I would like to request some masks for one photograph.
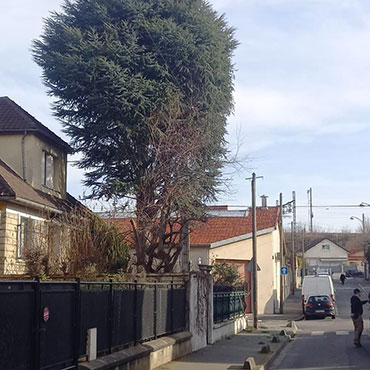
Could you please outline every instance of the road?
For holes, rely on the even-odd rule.
[[[367,299],[367,292],[370,292],[370,282],[360,278],[351,278],[347,279],[344,286],[340,285],[337,280],[335,283],[337,306],[337,318],[333,320],[329,318],[304,320],[297,322],[299,332],[292,342],[288,344],[270,367],[270,369],[292,370],[294,369],[317,370],[362,369],[370,369],[370,333],[369,328],[370,304],[364,305],[364,330],[361,342],[364,347],[358,348],[353,345],[353,326],[350,316],[350,300],[354,288],[358,287],[364,291],[361,295],[362,300]]]

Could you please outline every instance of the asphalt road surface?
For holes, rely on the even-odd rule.
[[[335,282],[337,310],[337,318],[312,319],[296,322],[299,332],[292,342],[288,344],[270,367],[270,369],[278,369],[291,370],[296,369],[315,370],[370,369],[370,329],[369,325],[370,307],[369,303],[364,305],[364,330],[361,341],[363,348],[358,348],[353,345],[353,325],[350,316],[350,299],[353,293],[353,289],[357,287],[362,290],[361,299],[366,300],[370,290],[370,282],[360,278],[348,278],[343,287],[337,278]]]

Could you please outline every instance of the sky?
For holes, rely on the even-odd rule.
[[[281,192],[285,203],[292,199],[292,190],[297,194],[297,222],[308,224],[307,190],[312,187],[313,199],[314,227],[332,231],[355,230],[362,224],[357,220],[350,220],[351,215],[360,218],[363,212],[370,219],[370,207],[357,207],[361,202],[370,203],[370,144],[370,1],[356,0],[210,0],[216,12],[225,14],[229,24],[235,28],[235,35],[240,44],[234,56],[235,69],[234,114],[228,118],[228,142],[232,151],[238,150],[239,157],[245,160],[244,169],[232,175],[231,190],[220,195],[219,204],[246,206],[251,204],[250,177],[252,172],[264,177],[257,182],[257,195],[269,195],[269,205],[274,205]],[[67,137],[61,131],[61,125],[51,114],[52,97],[48,96],[41,79],[42,71],[31,58],[31,41],[41,35],[43,20],[52,10],[60,10],[61,0],[14,0],[10,2],[0,1],[0,96],[8,96],[44,124],[67,141]],[[83,173],[71,164],[79,157],[71,157],[68,172],[68,191],[77,198],[85,191],[81,184]],[[284,222],[289,223],[292,219],[287,217]]]

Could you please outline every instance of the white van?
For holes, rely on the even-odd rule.
[[[335,300],[335,293],[332,279],[330,275],[309,275],[304,277],[303,281],[302,290],[302,303],[303,315],[305,312],[305,306],[309,297],[312,296],[326,295],[330,297],[334,304]]]

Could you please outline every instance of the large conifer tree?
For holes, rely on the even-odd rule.
[[[65,2],[62,13],[53,13],[45,22],[45,27],[40,39],[34,41],[33,52],[35,60],[43,69],[43,77],[51,95],[56,98],[55,113],[61,120],[75,150],[83,154],[79,166],[86,170],[85,184],[90,188],[94,197],[134,197],[137,207],[137,222],[133,225],[136,237],[138,265],[144,265],[147,271],[170,271],[178,255],[181,237],[170,239],[168,227],[174,235],[182,235],[182,225],[198,215],[205,202],[215,197],[221,177],[221,171],[226,152],[225,146],[226,118],[232,112],[233,70],[231,58],[237,43],[223,16],[218,16],[205,0],[76,0]],[[170,226],[175,214],[179,216],[178,227]],[[163,246],[168,246],[165,254]]]

